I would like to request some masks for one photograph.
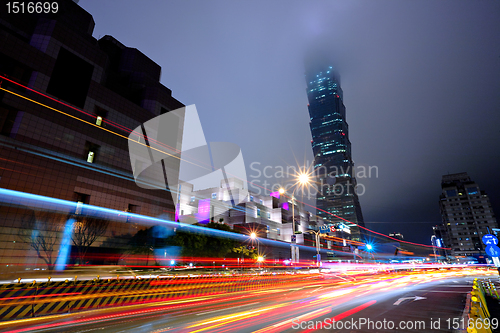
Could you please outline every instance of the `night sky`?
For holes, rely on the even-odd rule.
[[[429,244],[433,225],[440,223],[439,201],[441,176],[448,173],[467,172],[489,195],[496,213],[500,214],[500,46],[500,1],[215,1],[109,1],[80,0],[79,4],[93,16],[96,23],[94,38],[112,35],[125,45],[137,48],[163,68],[161,82],[172,90],[173,96],[185,104],[196,104],[208,141],[234,142],[242,148],[250,181],[256,179],[256,169],[303,164],[312,161],[304,66],[304,56],[317,45],[328,50],[336,68],[340,72],[355,167],[377,166],[378,178],[372,171],[372,178],[357,178],[367,188],[360,201],[367,227],[385,233],[394,231],[403,233],[406,240]],[[287,179],[269,179],[269,183],[286,183]]]

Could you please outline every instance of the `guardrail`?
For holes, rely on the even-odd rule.
[[[495,285],[489,280],[479,280],[475,277],[473,284],[473,289],[467,299],[467,303],[466,308],[469,307],[469,314],[466,322],[467,326],[467,333],[492,333],[492,328],[491,315],[487,305],[486,297],[491,297],[497,299],[499,298]]]
[[[139,279],[108,279],[104,280],[97,278],[92,280],[80,281],[76,280],[70,281],[49,282],[35,283],[21,283],[9,284],[0,286],[0,320],[11,320],[53,314],[69,313],[85,310],[153,302],[182,298],[252,290],[279,286],[290,283],[302,282],[306,280],[310,281],[313,276],[302,274],[298,275],[282,274],[270,274],[267,275],[210,276],[170,277]]]

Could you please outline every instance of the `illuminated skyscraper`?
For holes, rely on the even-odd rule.
[[[324,219],[332,223],[343,222],[350,227],[352,239],[360,239],[360,229],[356,225],[364,226],[364,223],[356,189],[356,181],[353,168],[354,166],[351,155],[351,145],[348,134],[348,125],[346,121],[346,112],[343,100],[343,94],[338,73],[330,66],[324,63],[320,66],[309,66],[306,73],[307,93],[309,103],[310,125],[312,137],[312,146],[317,180],[319,188],[316,204],[318,208],[317,214]],[[352,222],[348,223],[331,215],[332,214]]]

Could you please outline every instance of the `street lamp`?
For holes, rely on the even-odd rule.
[[[374,261],[376,261],[373,253],[374,248],[372,244],[367,243],[365,246],[365,247],[367,251],[367,252],[371,254]]]
[[[305,186],[310,184],[310,175],[306,173],[302,172],[298,174],[297,179],[297,185],[301,185],[303,189]],[[294,203],[294,194],[297,189],[300,186],[295,186],[291,196],[292,202],[292,235],[295,235],[296,230],[295,229],[294,208],[295,204]],[[285,193],[285,189],[281,188],[279,190],[280,194],[284,194]]]
[[[264,258],[260,256],[260,252],[259,243],[256,232],[252,232],[250,235],[250,237],[252,240],[256,240],[258,248],[257,254],[258,256],[257,260],[259,263],[259,271],[260,269],[260,262],[264,260],[262,259]],[[260,260],[261,258],[262,260]]]
[[[307,229],[306,233],[311,233],[315,234],[315,239],[317,254],[316,258],[317,260],[317,266],[320,267],[320,231],[308,230]]]

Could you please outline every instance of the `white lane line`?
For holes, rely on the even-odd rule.
[[[400,298],[392,305],[399,305],[406,300],[411,300],[415,301],[419,300],[423,300],[427,299],[426,297],[414,296],[412,297],[408,297]],[[420,289],[419,291],[421,291]]]

